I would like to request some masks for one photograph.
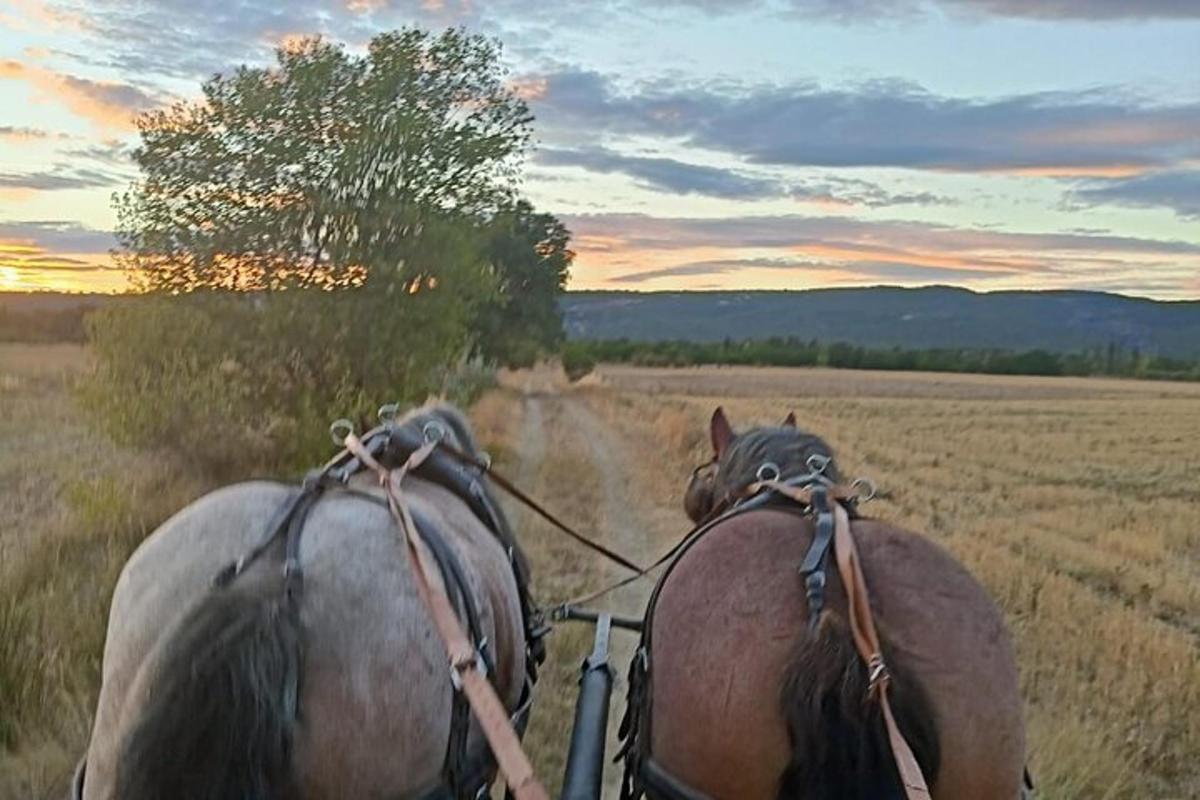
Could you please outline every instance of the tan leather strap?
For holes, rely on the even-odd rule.
[[[847,594],[850,625],[855,644],[870,673],[870,692],[880,705],[893,754],[908,800],[932,800],[925,779],[910,747],[898,727],[888,700],[889,677],[874,622],[865,580],[850,525],[848,513],[840,503],[833,503],[835,521],[834,548],[841,577]]]
[[[404,477],[423,462],[438,445],[433,441],[414,452],[402,467],[390,472],[371,455],[352,432],[345,439],[345,447],[366,466],[376,472],[385,491],[390,511],[405,538],[418,592],[428,609],[445,647],[456,685],[461,688],[491,749],[509,790],[517,800],[549,800],[549,795],[536,777],[505,707],[480,667],[481,661],[474,645],[466,634],[450,601],[440,570],[413,520],[401,488]]]
[[[792,486],[777,480],[764,480],[748,485],[744,496],[751,497],[765,489],[769,489],[791,499],[800,504],[807,506],[811,505],[812,492],[811,487]],[[853,486],[836,484],[827,486],[827,495],[831,500],[847,501],[858,497],[858,490]]]

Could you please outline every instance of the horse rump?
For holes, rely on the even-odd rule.
[[[153,659],[147,699],[122,744],[116,768],[114,796],[127,800],[223,800],[233,798],[282,800],[294,795],[291,760],[302,657],[298,610],[278,579],[261,578],[211,590],[178,620],[161,642],[159,657]]]
[[[869,697],[869,678],[844,620],[833,612],[825,611],[815,632],[806,628],[785,676],[780,699],[792,750],[791,761],[781,777],[779,800],[903,800],[905,795],[892,754],[880,705]],[[888,660],[890,681],[889,698],[898,725],[909,744],[930,788],[934,785],[940,764],[940,746],[932,705],[920,682]],[[884,657],[888,659],[888,645],[883,641]]]

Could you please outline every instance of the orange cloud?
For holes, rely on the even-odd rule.
[[[1072,144],[1079,145],[1123,146],[1132,147],[1190,142],[1200,139],[1200,124],[1193,119],[1162,117],[1151,120],[1144,119],[1110,120],[1078,127],[1035,132],[1025,137],[1030,143],[1052,145]]]
[[[85,30],[89,27],[89,22],[84,16],[50,7],[40,0],[9,0],[10,7],[20,16],[5,15],[1,17],[14,29],[24,31],[48,28],[54,30],[60,29]]]
[[[527,102],[533,102],[545,97],[549,87],[548,81],[544,78],[534,77],[515,78],[510,83],[510,88],[517,97]]]
[[[1059,233],[1038,234],[959,228],[895,221],[873,222],[842,217],[659,218],[633,214],[582,215],[566,220],[577,235],[572,244],[577,253],[570,286],[576,289],[755,289],[877,284],[923,285],[945,283],[985,289],[1016,288],[1097,288],[1176,297],[1195,296],[1195,275],[1200,274],[1200,244],[1140,239],[1107,234]]]
[[[54,100],[65,106],[74,114],[107,131],[126,131],[134,129],[134,116],[159,105],[150,95],[131,85],[113,82],[91,80],[12,60],[0,61],[0,79],[22,80],[34,87],[36,101]]]
[[[981,171],[1029,177],[1073,178],[1125,178],[1139,175],[1149,172],[1150,168],[1144,165],[1132,164],[1095,164],[1093,165],[1075,165],[1012,167],[981,170]]]

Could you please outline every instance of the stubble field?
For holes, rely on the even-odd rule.
[[[569,387],[551,370],[509,374],[471,410],[481,437],[502,470],[565,518],[638,560],[649,561],[689,528],[678,502],[690,467],[707,458],[706,419],[720,402],[737,425],[779,421],[789,409],[836,448],[846,474],[873,478],[886,494],[864,510],[931,536],[949,548],[988,588],[1009,619],[1019,654],[1035,777],[1044,798],[1192,798],[1200,791],[1200,385],[1087,380],[728,368],[661,370],[610,367]],[[84,741],[96,682],[108,595],[123,558],[157,522],[208,487],[202,479],[160,454],[123,451],[102,439],[70,401],[70,382],[87,361],[78,349],[3,347],[0,358],[0,745],[0,797],[57,797]],[[560,777],[578,666],[590,642],[587,629],[557,629],[528,740],[533,762],[550,785]],[[570,598],[622,575],[559,537],[528,513],[510,507],[533,563],[539,600]],[[641,583],[604,600],[607,608],[636,612],[650,587]],[[617,671],[622,674],[633,642],[616,639]],[[614,728],[624,694],[619,684],[613,706]]]

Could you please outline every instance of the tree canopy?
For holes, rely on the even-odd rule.
[[[362,417],[387,401],[418,402],[435,393],[463,403],[484,384],[490,363],[527,364],[562,341],[558,302],[571,260],[567,231],[554,216],[536,212],[516,191],[531,136],[531,114],[505,81],[496,42],[455,29],[438,34],[406,29],[376,36],[362,57],[317,38],[279,49],[272,68],[243,67],[205,82],[201,97],[140,118],[141,145],[134,154],[142,175],[130,190],[116,199],[123,262],[147,296],[94,314],[88,332],[98,366],[82,394],[108,430],[122,440],[169,446],[220,471],[232,471],[250,449],[259,464],[300,465],[318,458],[328,446],[327,421],[341,416]]]
[[[452,28],[438,35],[413,28],[377,35],[361,58],[316,37],[278,50],[274,68],[243,67],[205,82],[202,99],[146,114],[138,121],[142,142],[134,155],[143,177],[117,201],[119,235],[137,282],[145,288],[184,292],[202,288],[256,290],[301,287],[336,288],[378,282],[415,286],[457,265],[431,255],[423,240],[431,229],[491,216],[514,202],[516,183],[531,136],[531,116],[524,102],[505,84],[496,42]]]
[[[564,337],[558,297],[564,289],[574,254],[569,248],[569,233],[559,220],[549,214],[537,213],[529,203],[520,201],[492,217],[487,227],[486,254],[499,293],[498,300],[478,310],[474,322],[476,352],[486,360],[512,367],[530,367],[542,353],[559,349]]]

